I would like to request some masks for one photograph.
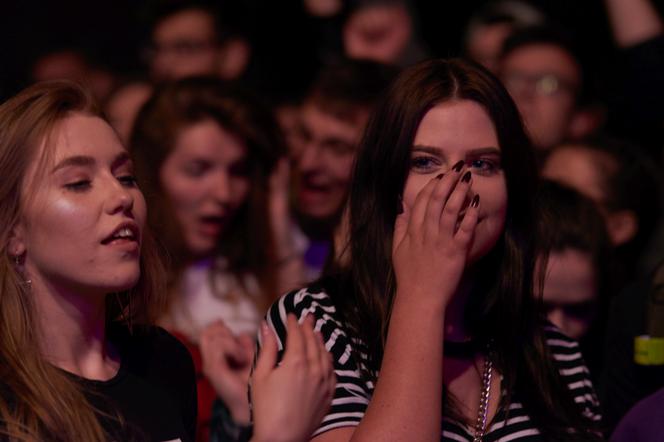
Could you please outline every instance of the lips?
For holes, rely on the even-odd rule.
[[[224,216],[218,215],[205,215],[198,218],[198,224],[200,232],[206,235],[211,236],[218,236],[223,229],[228,219]]]
[[[117,226],[110,234],[101,241],[102,244],[107,245],[113,244],[132,243],[138,244],[140,239],[140,231],[137,224],[133,222],[123,222]]]

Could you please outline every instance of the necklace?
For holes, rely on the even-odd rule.
[[[490,355],[490,344],[489,342],[486,358],[485,356],[484,367],[482,377],[482,386],[480,398],[480,402],[475,430],[475,434],[472,442],[481,442],[486,430],[486,426],[488,414],[488,406],[489,402],[492,373],[492,361]]]

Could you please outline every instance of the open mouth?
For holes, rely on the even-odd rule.
[[[139,239],[139,233],[138,229],[136,225],[131,223],[126,223],[121,225],[112,232],[109,236],[102,240],[102,244],[107,245],[112,244],[127,243],[129,242],[138,243]]]

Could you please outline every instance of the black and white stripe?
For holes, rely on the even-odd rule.
[[[313,314],[316,319],[314,328],[322,333],[327,350],[333,355],[337,384],[330,411],[314,434],[314,436],[335,428],[359,425],[374,390],[373,382],[363,379],[357,359],[351,356],[353,349],[361,362],[367,359],[360,342],[346,334],[344,325],[335,316],[336,310],[332,300],[321,286],[313,286],[292,292],[280,298],[270,309],[267,316],[268,325],[276,332],[281,359],[286,337],[286,317],[288,313],[293,313],[301,323],[307,315]],[[595,421],[600,420],[599,407],[588,370],[585,365],[578,344],[552,326],[545,327],[546,339],[556,364],[564,380],[569,387],[576,402],[580,404],[586,416]],[[483,440],[487,442],[531,441],[540,440],[539,433],[520,403],[513,400],[508,413],[500,409]],[[443,418],[443,429],[441,440],[465,442],[472,441],[472,429],[460,423]]]

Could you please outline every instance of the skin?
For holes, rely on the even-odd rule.
[[[442,410],[440,396],[443,385],[464,405],[461,411],[472,421],[477,416],[481,383],[479,376],[483,362],[481,355],[471,359],[443,358],[444,338],[463,337],[463,307],[472,284],[467,267],[487,253],[495,244],[503,229],[507,207],[507,191],[502,168],[487,175],[485,166],[474,160],[478,149],[492,148],[493,155],[501,155],[494,127],[486,112],[476,103],[462,99],[438,105],[425,114],[414,139],[410,173],[405,185],[403,196],[404,212],[398,216],[395,225],[392,258],[397,285],[380,374],[373,397],[359,426],[332,430],[315,437],[315,441],[397,440],[440,441]],[[497,410],[500,387],[499,376],[494,376],[491,385],[488,419],[492,419]],[[418,146],[433,147],[445,161],[420,162]],[[467,205],[473,195],[482,195],[477,206]],[[465,181],[461,178],[470,170],[473,180]],[[462,159],[461,168],[449,169]]]
[[[142,194],[136,186],[129,157],[112,128],[100,118],[74,113],[59,123],[50,141],[41,145],[41,153],[47,150],[53,159],[42,166],[38,160],[33,160],[27,172],[24,184],[24,209],[19,223],[14,227],[9,249],[23,258],[23,274],[32,281],[31,288],[38,314],[44,356],[52,363],[65,370],[90,379],[107,380],[116,374],[120,362],[105,340],[104,300],[107,293],[126,290],[135,285],[140,275],[139,259],[140,237],[146,216],[146,206]],[[107,240],[122,225],[130,226],[134,233],[134,239]]]
[[[160,171],[161,185],[173,208],[176,217],[182,229],[184,239],[189,250],[195,256],[203,257],[213,253],[220,237],[230,222],[237,210],[246,200],[250,187],[249,179],[246,174],[246,147],[241,140],[211,120],[205,120],[182,129],[178,136],[173,150],[164,162]]]
[[[558,327],[567,335],[577,340],[583,337],[588,330],[596,313],[597,288],[596,281],[597,277],[591,256],[586,252],[570,248],[559,252],[551,253],[548,260],[543,291],[543,299],[547,312],[548,319]]]
[[[366,112],[361,112],[353,122],[340,119],[324,111],[314,103],[308,101],[302,108],[301,117],[299,153],[295,158],[295,170],[297,186],[296,197],[298,211],[307,217],[316,220],[326,220],[337,215],[340,211],[347,192],[357,145],[368,116]]]
[[[137,115],[140,109],[150,96],[152,92],[152,87],[146,83],[135,82],[128,84],[120,89],[110,98],[106,107],[106,113],[112,126],[117,132],[123,142],[128,144],[132,129]]]
[[[494,73],[498,72],[499,58],[503,43],[513,30],[511,24],[501,23],[480,26],[476,29],[470,39],[467,46],[468,55],[473,59]]]
[[[343,41],[346,55],[351,58],[372,60],[388,64],[393,64],[398,62],[412,36],[412,23],[407,11],[403,5],[396,4],[392,5],[386,4],[366,6],[354,12],[349,18],[343,29]]]
[[[195,9],[181,11],[166,17],[155,26],[152,37],[155,46],[157,50],[151,62],[150,70],[154,79],[161,80],[171,80],[196,75],[215,74],[219,69],[219,51],[215,42],[216,34],[213,18],[206,11]],[[189,48],[181,50],[177,49],[179,44]]]
[[[581,72],[578,64],[573,57],[560,47],[549,44],[533,44],[520,47],[512,51],[503,59],[500,67],[501,79],[514,99],[524,119],[528,130],[536,147],[547,150],[561,143],[568,136],[576,108],[576,99],[575,90],[579,87],[581,80]],[[547,95],[536,92],[534,86],[527,81],[515,80],[519,78],[535,78],[544,75],[554,75],[570,87],[561,87],[557,92]]]

